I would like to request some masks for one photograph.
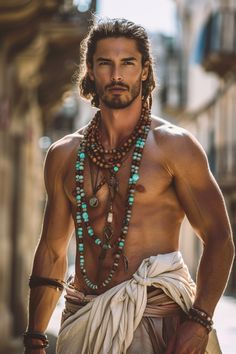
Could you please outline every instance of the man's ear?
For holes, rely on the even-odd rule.
[[[87,66],[87,70],[89,77],[91,81],[94,81],[94,77],[92,65],[88,63]]]
[[[150,67],[149,61],[146,61],[144,64],[142,71],[142,81],[145,81],[147,79],[149,71],[149,65]]]

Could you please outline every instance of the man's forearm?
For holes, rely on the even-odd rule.
[[[49,321],[58,301],[62,291],[58,291],[55,286],[55,288],[48,286],[42,285],[44,286],[38,286],[31,288],[30,292],[29,307],[29,315],[28,330],[33,331],[31,330],[43,332],[46,330]],[[35,258],[33,270],[32,274],[38,276],[47,278],[64,280],[67,267],[67,260],[66,256],[58,258],[53,258],[51,254],[49,254],[49,250],[42,252],[40,246],[36,253]],[[43,259],[41,256],[43,253]]]
[[[34,331],[45,332],[48,325],[50,319],[58,301],[61,294],[61,292],[55,289],[43,286],[31,289],[30,293],[29,310],[29,314],[28,331]]]
[[[197,291],[194,306],[198,307],[206,312],[211,316],[213,315],[216,305],[226,286],[229,274],[234,256],[234,248],[231,237],[224,242],[217,241],[209,243],[204,247],[203,254],[200,263],[197,276]]]

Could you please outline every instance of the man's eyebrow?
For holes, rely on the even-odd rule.
[[[112,61],[110,59],[101,57],[99,57],[98,56],[97,61]]]
[[[122,61],[137,61],[137,58],[133,57],[126,57],[128,58],[123,58]]]
[[[121,61],[137,61],[137,58],[133,57],[125,57],[127,58],[122,58]],[[99,57],[95,60],[98,61],[105,61],[109,62],[113,60],[106,58],[102,57]]]

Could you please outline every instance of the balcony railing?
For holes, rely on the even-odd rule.
[[[210,16],[201,31],[195,51],[195,57],[196,61],[202,64],[206,71],[212,71],[216,73],[220,76],[225,76],[229,72],[236,72],[236,11],[231,9],[223,8],[212,14]]]

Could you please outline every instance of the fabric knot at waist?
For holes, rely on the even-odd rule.
[[[152,285],[153,283],[153,279],[146,277],[142,277],[136,273],[132,275],[134,276],[133,277],[139,285],[145,286],[148,287]]]

